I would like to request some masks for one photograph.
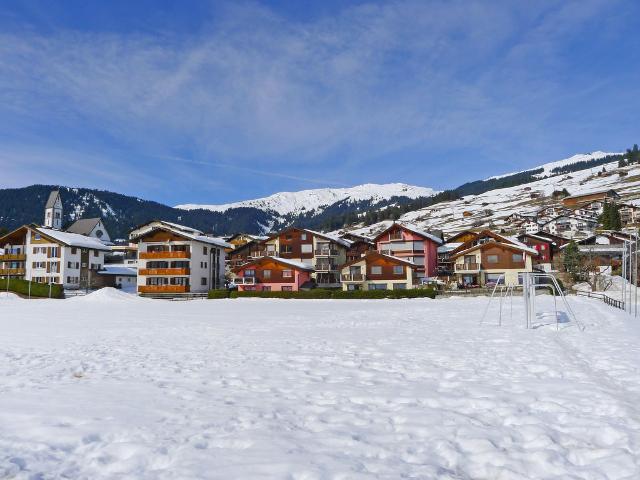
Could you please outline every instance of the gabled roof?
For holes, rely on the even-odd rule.
[[[493,239],[492,243],[512,245],[523,251],[529,252],[533,255],[539,255],[536,250],[529,247],[514,237],[508,237],[489,230],[484,230],[478,233],[477,237],[464,243],[455,249],[452,258],[458,255],[459,251],[469,251],[483,244],[473,244],[481,237],[489,237]]]
[[[74,222],[71,226],[66,229],[66,232],[79,234],[84,235],[89,235],[93,230],[98,223],[101,222],[101,218],[90,218],[88,219],[81,219]]]
[[[324,233],[304,228],[296,227],[289,227],[276,233],[272,234],[263,241],[271,240],[280,236],[290,231],[295,230],[312,234],[312,235],[317,236],[336,243],[347,248],[349,248],[352,242],[333,234]]]
[[[446,244],[453,243],[459,243],[455,241],[458,239],[457,238],[464,235],[472,235],[477,238],[478,234],[479,233],[471,230],[464,230],[446,239],[444,243]]]
[[[528,247],[524,248],[522,246],[511,243],[506,243],[494,241],[490,241],[488,242],[471,246],[454,254],[449,258],[453,259],[457,258],[472,251],[479,249],[484,249],[488,247],[492,247],[497,246],[504,248],[508,250],[513,250],[528,253],[533,256],[538,256],[538,252]]]
[[[360,262],[365,261],[376,258],[381,258],[397,263],[406,265],[412,267],[417,267],[417,264],[414,263],[402,258],[385,254],[375,251],[370,251],[361,257],[350,262],[343,264],[341,268],[342,269]]]
[[[55,190],[51,192],[45,205],[46,209],[54,207],[57,199],[61,196],[59,190]]]
[[[122,264],[105,264],[102,269],[96,273],[103,275],[133,276],[137,276],[137,268],[133,267]]]
[[[607,194],[612,193],[614,197],[619,197],[619,194],[613,189],[605,189],[607,190],[602,190],[587,192],[580,194],[571,195],[563,198],[563,200],[566,199],[573,199],[580,198],[593,195],[603,194]]]
[[[155,230],[162,230],[171,232],[187,239],[209,244],[225,248],[233,248],[233,245],[226,242],[220,238],[206,235],[197,229],[159,220],[154,220],[138,227],[130,233],[130,238],[133,239],[138,238]]]
[[[390,230],[396,227],[399,227],[407,230],[426,239],[430,239],[436,243],[440,244],[444,243],[443,239],[431,233],[421,230],[414,226],[398,222],[394,222],[387,228],[374,237],[374,241],[378,241],[379,238]]]
[[[543,241],[550,244],[551,245],[556,245],[556,244],[552,239],[537,235],[535,234],[525,233],[520,235],[519,234],[518,238],[524,237],[528,237]]]
[[[63,232],[56,230],[33,225],[29,227],[44,236],[54,241],[54,243],[59,243],[67,246],[81,248],[85,248],[104,251],[110,251],[111,249],[103,244],[102,242],[95,238],[73,233]]]
[[[252,266],[260,263],[266,260],[271,260],[284,265],[292,267],[299,270],[308,271],[314,271],[313,267],[304,263],[293,260],[272,256],[265,256],[250,261],[232,270],[232,271],[237,272],[248,268]]]

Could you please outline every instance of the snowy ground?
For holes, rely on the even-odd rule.
[[[640,479],[640,327],[621,313],[593,299],[570,297],[574,309],[586,326],[584,333],[572,326],[557,332],[550,325],[530,330],[521,329],[521,298],[514,301],[514,320],[501,327],[477,324],[486,298],[350,301],[295,301],[258,299],[178,302],[146,300],[107,291],[63,301],[0,299],[0,478],[36,479],[67,478],[187,479],[191,478],[338,479],[380,478],[505,479]],[[549,297],[537,304],[550,310]],[[489,321],[495,321],[497,309],[492,309]]]

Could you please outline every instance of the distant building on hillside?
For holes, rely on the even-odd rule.
[[[575,208],[580,205],[594,201],[612,202],[616,202],[620,199],[620,195],[613,189],[605,190],[575,195],[568,196],[562,199],[562,202],[565,207],[571,208]]]

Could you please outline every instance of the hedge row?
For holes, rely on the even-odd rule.
[[[11,292],[17,293],[25,296],[29,296],[29,281],[21,279],[8,279],[9,282],[8,289]],[[30,293],[31,297],[49,297],[49,284],[38,283],[36,282],[31,282]],[[56,284],[51,284],[51,298],[64,298],[64,293],[62,285]],[[7,279],[0,279],[0,291],[7,291]]]
[[[210,290],[208,296],[209,299],[237,298],[244,298],[248,297],[259,298],[307,299],[379,299],[392,298],[396,299],[401,298],[435,298],[436,294],[434,290],[430,288],[423,289],[391,290],[361,290],[351,291],[320,289],[314,289],[306,291],[246,291],[242,292],[235,290]]]

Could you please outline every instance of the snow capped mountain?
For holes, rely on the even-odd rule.
[[[597,151],[587,154],[577,154],[565,159],[551,162],[529,169],[517,172],[513,172],[490,177],[486,180],[503,178],[514,174],[526,172],[542,168],[544,171],[536,175],[537,177],[542,178],[546,176],[552,175],[552,171],[557,168],[578,163],[580,162],[598,159],[608,156],[619,154],[608,152]]]
[[[295,192],[280,192],[267,197],[219,205],[182,204],[174,207],[185,210],[202,209],[219,212],[224,212],[231,209],[247,207],[256,208],[261,210],[275,212],[281,216],[295,215],[315,211],[319,212],[332,205],[345,201],[349,203],[367,201],[374,205],[391,199],[395,197],[414,198],[431,196],[438,192],[430,188],[414,186],[401,183],[391,183],[389,184],[365,184],[348,188],[330,188],[306,190]]]

